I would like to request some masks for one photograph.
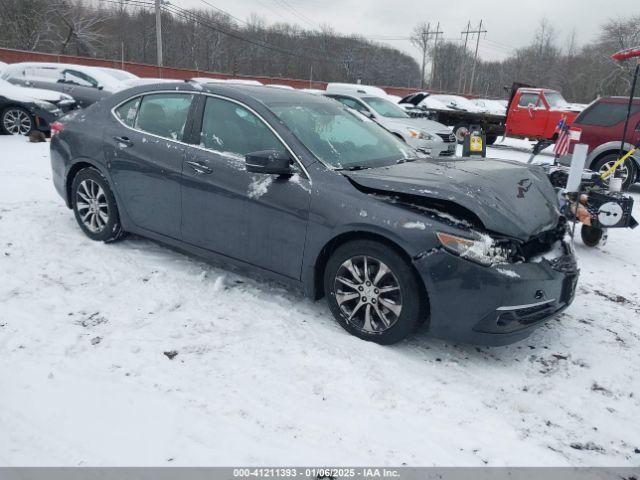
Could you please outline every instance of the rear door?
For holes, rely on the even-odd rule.
[[[182,167],[186,145],[183,140],[188,129],[187,123],[194,96],[188,93],[153,93],[133,98],[114,109],[114,116],[107,126],[104,133],[105,157],[110,164],[114,183],[124,209],[136,226],[145,230],[177,239],[181,239],[181,189]]]
[[[198,137],[193,141],[198,145],[187,149],[183,167],[182,214],[182,233],[184,241],[215,252],[294,279],[299,279],[306,237],[310,191],[310,181],[300,167],[293,177],[250,173],[246,171],[244,157],[248,153],[265,150],[274,150],[290,153],[285,145],[264,120],[248,107],[229,99],[212,96],[202,96],[203,102],[200,115],[196,121]]]

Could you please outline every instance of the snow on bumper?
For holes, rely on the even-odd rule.
[[[430,331],[434,336],[466,342],[490,345],[504,345],[524,339],[545,320],[567,308],[573,300],[579,272],[570,244],[558,241],[558,247],[545,256],[523,263],[499,265],[488,267],[477,264],[442,250],[438,250],[415,261],[416,266],[425,284],[429,296],[430,310]]]

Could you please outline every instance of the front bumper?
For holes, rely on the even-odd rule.
[[[423,141],[413,146],[423,152],[428,154],[433,157],[450,156],[454,156],[456,153],[456,149],[457,143],[449,142],[444,142],[441,140],[432,140],[428,141]]]
[[[557,314],[569,306],[573,300],[579,273],[575,259],[569,245],[562,243],[562,253],[555,258],[542,258],[538,261],[485,267],[459,257],[442,250],[438,250],[415,261],[415,265],[425,284],[429,296],[430,312],[430,332],[437,337],[468,343],[498,346],[516,342],[529,336],[533,330],[547,319]]]

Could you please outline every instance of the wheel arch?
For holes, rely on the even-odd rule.
[[[592,152],[588,161],[588,168],[593,169],[596,163],[605,156],[613,154],[617,155],[620,148],[620,142],[609,142],[605,148],[600,148],[605,146],[605,144]],[[634,162],[636,169],[636,181],[640,176],[640,157],[637,152],[629,158]],[[632,148],[636,148],[632,145],[625,142],[624,153],[626,153]]]
[[[325,295],[323,282],[326,265],[333,252],[339,247],[349,242],[357,240],[373,240],[388,246],[405,259],[410,268],[413,272],[426,300],[426,305],[428,310],[429,300],[427,288],[417,270],[409,253],[397,242],[387,236],[380,233],[363,230],[355,230],[338,234],[329,240],[321,249],[315,260],[313,267],[312,290],[311,295],[314,300],[318,300]],[[425,312],[425,319],[428,312]]]
[[[86,168],[93,168],[97,170],[109,181],[104,171],[100,168],[98,164],[90,159],[86,158],[79,158],[72,163],[67,172],[65,180],[65,200],[68,207],[72,209],[72,195],[71,190],[74,179],[80,171]]]

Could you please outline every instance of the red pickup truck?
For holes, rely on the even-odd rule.
[[[513,89],[507,112],[506,123],[506,135],[511,137],[528,138],[532,140],[551,140],[555,139],[557,125],[563,117],[570,126],[580,111],[574,108],[564,99],[560,93],[554,90],[542,88],[521,87]]]

